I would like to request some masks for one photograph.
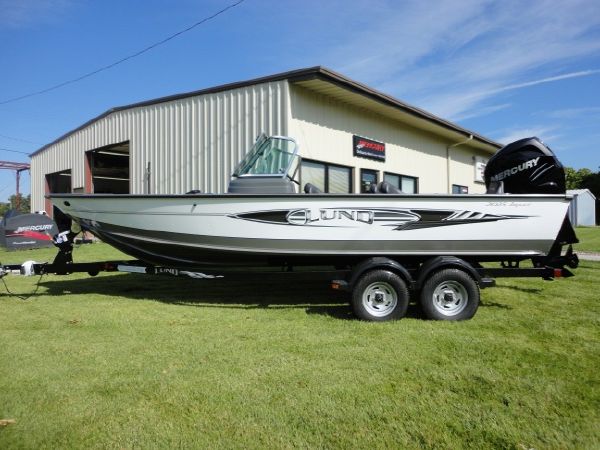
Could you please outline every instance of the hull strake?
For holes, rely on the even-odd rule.
[[[84,222],[83,226],[101,239],[127,253],[152,263],[183,265],[204,265],[212,263],[260,262],[265,264],[269,259],[292,260],[302,257],[313,257],[316,263],[321,257],[342,262],[346,259],[357,256],[400,256],[445,255],[480,256],[534,256],[544,253],[539,249],[551,247],[552,241],[524,241],[520,240],[504,241],[483,240],[443,241],[426,240],[422,241],[399,241],[337,240],[324,242],[307,240],[256,238],[236,238],[180,234],[182,233],[148,231],[99,223],[94,226]]]

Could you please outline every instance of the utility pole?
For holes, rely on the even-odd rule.
[[[0,161],[0,169],[15,170],[16,174],[16,202],[15,206],[17,210],[20,208],[20,176],[22,171],[30,170],[30,163],[24,163],[4,161]]]

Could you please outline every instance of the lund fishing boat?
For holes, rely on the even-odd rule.
[[[237,169],[226,194],[148,195],[107,195],[51,194],[52,202],[82,228],[124,252],[147,262],[176,266],[195,266],[242,263],[261,264],[305,261],[311,264],[326,261],[338,264],[369,256],[383,256],[425,258],[435,255],[451,255],[478,259],[527,258],[548,254],[556,241],[566,216],[571,197],[565,194],[562,167],[551,152],[539,140],[531,139],[508,145],[491,160],[486,173],[490,193],[479,195],[451,195],[403,194],[386,183],[381,183],[372,194],[323,194],[309,184],[300,195],[296,180],[299,158],[297,145],[292,139],[262,135]],[[500,193],[498,186],[505,186],[527,184],[519,193]]]
[[[1,266],[0,277],[10,272],[30,274],[87,272],[94,276],[102,270],[210,278],[206,270],[253,266],[289,271],[304,265],[329,267],[344,271],[343,278],[331,281],[332,288],[352,292],[351,305],[356,316],[364,320],[381,321],[401,318],[405,315],[411,298],[418,301],[426,317],[438,320],[459,320],[472,318],[479,305],[480,289],[493,286],[497,277],[540,277],[547,280],[573,275],[566,267],[577,268],[578,260],[570,246],[578,241],[566,214],[571,197],[565,194],[564,168],[548,148],[536,138],[524,139],[505,146],[491,158],[485,169],[486,195],[407,195],[385,182],[373,187],[370,194],[324,194],[308,183],[300,194],[298,180],[299,157],[296,143],[290,138],[261,136],[234,173],[227,193],[217,195],[194,192],[183,195],[106,195],[50,194],[51,202],[72,219],[74,227],[59,234],[54,240],[60,251],[53,262]],[[81,229],[92,232],[97,237],[139,260],[128,262],[73,263],[71,254],[74,235]],[[501,267],[492,268],[482,262],[501,261]],[[529,268],[519,265],[529,259]],[[565,253],[561,252],[564,245],[570,245]]]

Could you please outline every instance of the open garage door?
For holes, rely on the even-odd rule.
[[[86,192],[91,193],[130,194],[130,177],[129,162],[130,148],[129,141],[96,149],[86,152]]]
[[[53,193],[72,193],[71,169],[52,173],[46,175],[46,194]],[[48,199],[46,199],[45,209],[47,214],[51,216],[58,226],[59,230],[69,229],[70,227],[71,220],[56,207],[52,207],[52,202]]]

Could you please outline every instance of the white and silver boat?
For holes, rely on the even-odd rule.
[[[52,203],[83,228],[124,252],[149,263],[183,267],[223,264],[313,264],[317,263],[350,264],[367,256],[381,256],[411,258],[418,261],[437,255],[451,255],[475,261],[496,260],[518,260],[548,255],[559,245],[576,241],[566,215],[571,197],[565,194],[563,169],[549,149],[535,138],[518,141],[503,148],[491,159],[486,169],[487,195],[451,195],[403,194],[384,182],[369,194],[324,194],[308,184],[300,194],[296,178],[299,165],[298,147],[291,138],[261,136],[234,173],[228,193],[219,195],[195,193],[182,195],[109,195],[51,194]]]

